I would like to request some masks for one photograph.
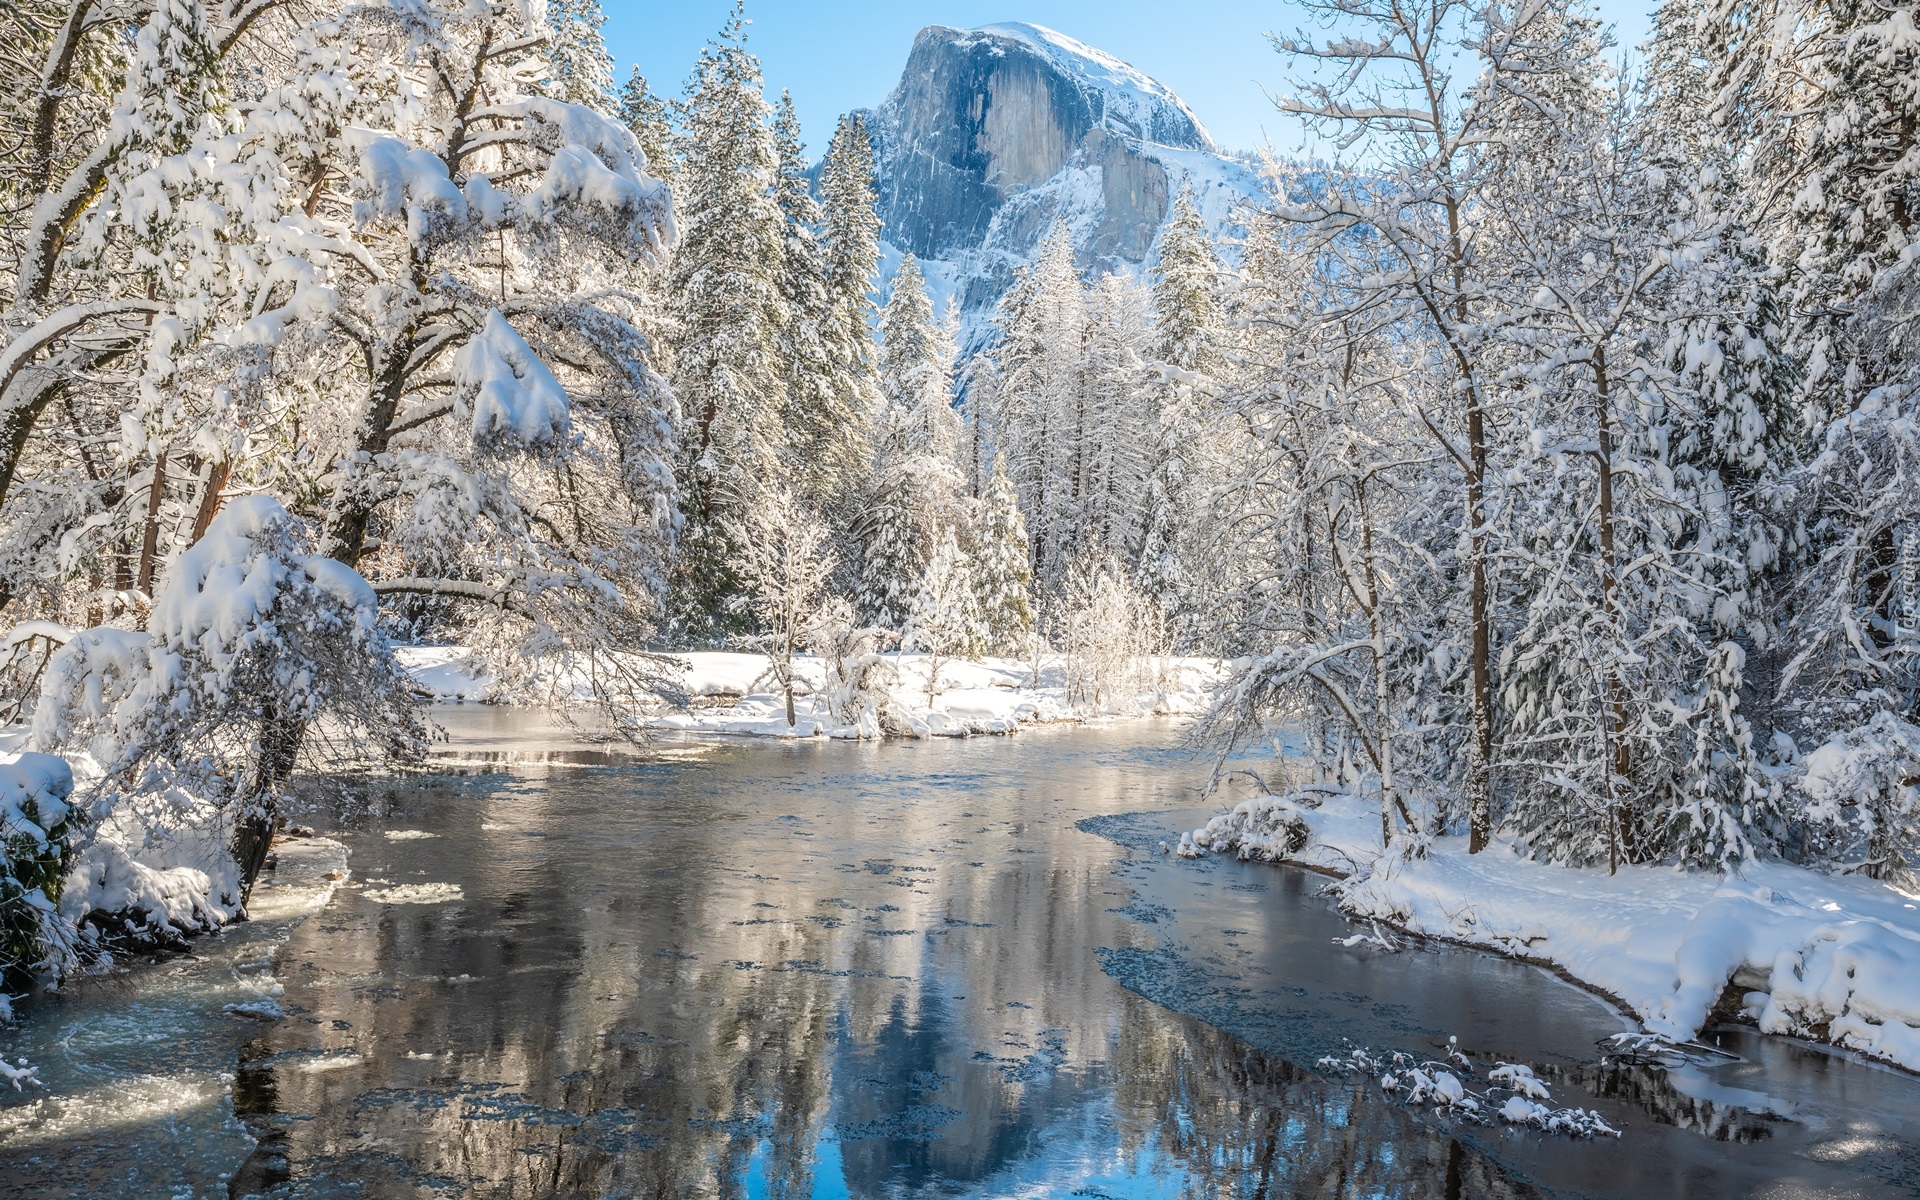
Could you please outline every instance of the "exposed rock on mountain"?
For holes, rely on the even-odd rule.
[[[1090,272],[1132,270],[1148,262],[1173,195],[1184,180],[1191,180],[1203,212],[1216,228],[1227,224],[1236,205],[1259,194],[1257,175],[1249,163],[1222,155],[1197,117],[1174,92],[1129,65],[1052,30],[1025,24],[1001,24],[972,31],[932,25],[918,33],[900,84],[882,106],[870,114],[879,178],[879,210],[894,255],[911,252],[924,261],[933,286],[957,297],[970,317],[990,306],[1057,217],[1072,227],[1082,263]]]

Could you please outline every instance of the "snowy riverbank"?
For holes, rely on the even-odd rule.
[[[1031,660],[990,658],[981,661],[939,660],[935,687],[927,686],[936,661],[925,654],[886,655],[892,671],[886,694],[903,734],[920,737],[1010,733],[1024,725],[1095,718],[1200,713],[1226,668],[1218,659],[1162,657],[1143,663],[1139,688],[1122,702],[1094,705],[1076,702],[1069,694],[1065,665],[1058,655],[1043,656],[1037,675]],[[796,656],[796,722],[790,726],[766,656],[746,653],[687,652],[670,655],[686,665],[681,682],[694,704],[688,711],[663,706],[645,722],[652,729],[785,738],[873,738],[881,733],[872,719],[845,720],[834,715],[818,695],[826,688],[827,664],[816,656]],[[417,685],[442,703],[510,699],[468,650],[455,646],[399,647],[397,655]],[[590,698],[583,688],[577,698],[586,703]]]
[[[1920,896],[1862,877],[1829,875],[1781,863],[1753,863],[1740,875],[1689,874],[1662,867],[1622,866],[1618,873],[1546,865],[1522,859],[1500,842],[1481,855],[1468,855],[1465,838],[1436,838],[1423,859],[1381,855],[1379,812],[1358,798],[1338,794],[1319,797],[1260,797],[1244,801],[1181,840],[1181,854],[1228,853],[1247,859],[1289,862],[1337,873],[1342,907],[1351,917],[1543,962],[1618,1000],[1654,1034],[1677,1042],[1692,1038],[1715,1013],[1744,1016],[1766,1032],[1823,1039],[1920,1072]]]

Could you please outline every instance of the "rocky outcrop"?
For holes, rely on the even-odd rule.
[[[1175,93],[1121,61],[1052,31],[1011,23],[970,31],[934,25],[919,32],[898,88],[869,118],[876,145],[880,213],[889,245],[929,262],[931,276],[959,298],[970,313],[985,311],[1057,218],[1071,226],[1082,265],[1090,271],[1131,269],[1148,261],[1174,192],[1183,178],[1192,182],[1211,221],[1225,225],[1235,204],[1258,192],[1255,174],[1245,163],[1221,155],[1202,124]]]

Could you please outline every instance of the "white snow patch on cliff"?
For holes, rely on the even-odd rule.
[[[1217,147],[1201,121],[1176,93],[1140,70],[1114,56],[1057,31],[1035,24],[1009,22],[986,25],[974,32],[1012,37],[1040,54],[1056,68],[1103,98],[1106,107],[1100,118],[1120,120],[1137,137],[1151,141],[1155,114],[1163,109],[1171,109],[1190,122],[1208,151]]]

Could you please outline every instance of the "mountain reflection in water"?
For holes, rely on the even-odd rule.
[[[1422,1197],[1896,1194],[1883,1146],[1858,1161],[1821,1160],[1818,1150],[1876,1136],[1888,1098],[1911,1105],[1920,1089],[1890,1073],[1841,1062],[1870,1129],[1822,1129],[1697,1098],[1746,1094],[1703,1067],[1684,1096],[1655,1071],[1597,1067],[1592,1042],[1621,1024],[1600,1002],[1535,969],[1448,948],[1375,959],[1331,943],[1342,924],[1297,872],[1165,859],[1156,839],[1179,820],[1116,816],[1191,807],[1204,766],[1178,752],[1176,729],[1138,726],[911,745],[664,745],[649,759],[582,766],[521,745],[492,767],[455,744],[467,774],[315,785],[319,820],[351,845],[353,884],[294,932],[277,959],[287,1017],[243,1039],[231,1112],[258,1140],[229,1193],[297,1197]],[[1329,1080],[1299,1067],[1353,1039],[1420,1050],[1448,1031],[1470,1046],[1534,1061],[1562,1103],[1600,1106],[1629,1129],[1621,1142],[1579,1143],[1408,1114],[1366,1081]],[[52,1180],[164,1178],[75,1137],[40,1195],[88,1194]]]

